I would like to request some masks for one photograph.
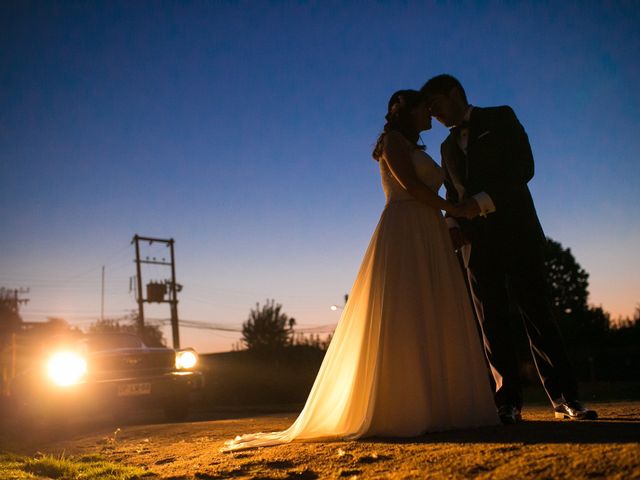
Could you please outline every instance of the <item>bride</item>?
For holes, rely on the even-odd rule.
[[[402,90],[392,94],[383,131],[372,154],[379,164],[386,204],[365,254],[358,274],[329,347],[302,412],[288,429],[280,432],[246,434],[226,442],[223,451],[228,451],[300,441],[352,439],[371,436],[390,437],[409,437],[437,431],[499,424],[478,334],[464,282],[441,210],[460,217],[459,208],[436,195],[445,178],[442,170],[417,142],[420,132],[431,128],[430,112],[418,91]]]

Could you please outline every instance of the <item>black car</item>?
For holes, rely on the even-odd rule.
[[[198,357],[193,349],[176,350],[162,347],[147,347],[138,336],[126,333],[89,334],[57,344],[38,359],[32,367],[16,377],[12,383],[11,394],[18,412],[32,418],[44,415],[48,418],[60,421],[78,413],[105,412],[118,416],[125,415],[134,407],[161,407],[167,420],[176,421],[185,419],[188,415],[191,395],[201,387],[202,375],[197,371]]]

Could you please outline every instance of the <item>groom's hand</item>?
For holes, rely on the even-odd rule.
[[[469,243],[468,239],[464,235],[459,227],[449,228],[450,235],[455,251],[459,251],[461,247]]]
[[[472,219],[480,215],[481,211],[480,206],[476,200],[472,198],[470,198],[455,206],[459,208],[459,216],[469,219]]]

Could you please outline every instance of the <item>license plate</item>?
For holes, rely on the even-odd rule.
[[[129,384],[119,385],[117,391],[117,396],[132,396],[147,395],[151,393],[151,383],[136,383],[134,384]]]

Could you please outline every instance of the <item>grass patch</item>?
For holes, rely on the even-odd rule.
[[[44,455],[33,457],[26,457],[3,452],[0,456],[0,480],[8,479],[17,480],[25,480],[45,478],[60,480],[96,479],[101,480],[133,480],[151,476],[150,472],[138,467],[128,466],[107,461],[96,455],[80,457],[71,457]]]

